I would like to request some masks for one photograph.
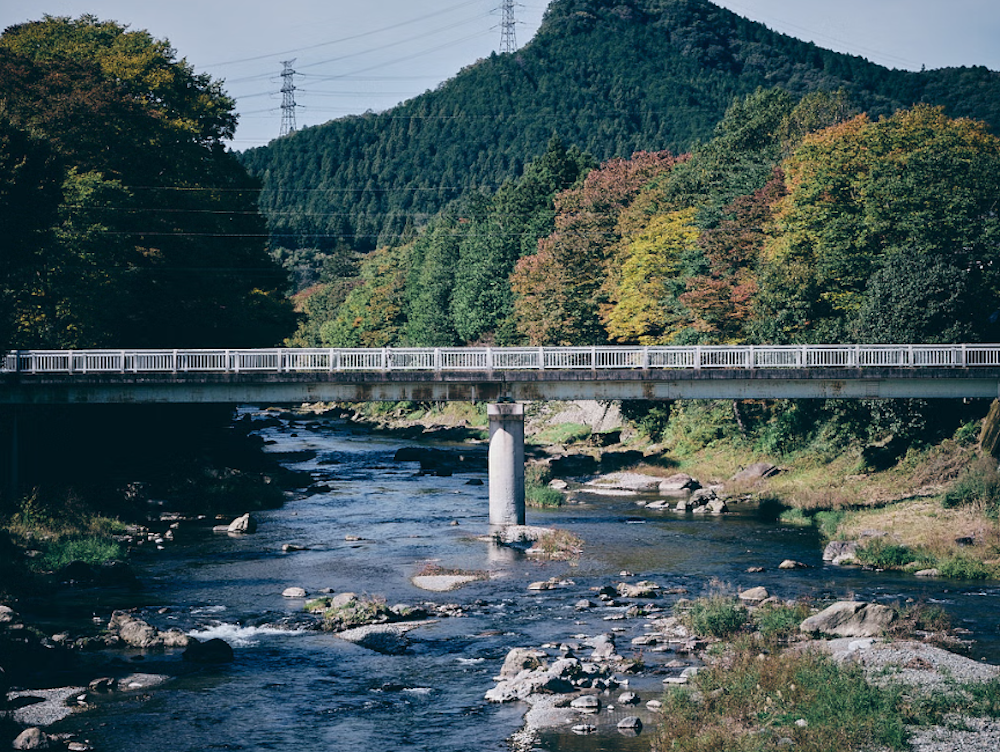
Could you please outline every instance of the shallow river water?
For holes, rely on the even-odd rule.
[[[342,424],[330,423],[308,430],[302,425],[263,429],[271,451],[316,450],[317,458],[291,467],[310,472],[331,491],[292,498],[280,509],[258,514],[259,532],[242,538],[200,533],[137,560],[147,619],[162,628],[177,626],[202,638],[221,636],[235,646],[235,663],[178,679],[144,695],[107,704],[64,723],[102,750],[193,752],[207,750],[345,751],[420,750],[443,752],[506,750],[506,739],[520,727],[525,705],[489,705],[483,699],[510,648],[565,642],[618,630],[619,653],[631,655],[631,638],[642,633],[643,617],[619,621],[623,607],[576,611],[574,604],[598,587],[620,581],[653,580],[665,587],[685,587],[693,597],[708,592],[713,580],[733,588],[763,585],[780,597],[845,598],[894,602],[912,598],[941,603],[977,640],[974,657],[1000,662],[1000,585],[947,582],[825,566],[815,531],[761,520],[751,511],[716,517],[646,511],[628,497],[595,498],[547,512],[528,509],[529,523],[567,528],[586,541],[584,554],[575,563],[532,561],[477,539],[487,532],[488,497],[485,485],[466,485],[470,479],[485,479],[485,470],[446,477],[420,476],[418,464],[392,461],[396,449],[413,443],[353,433]],[[391,604],[429,601],[462,604],[468,613],[410,631],[410,649],[404,655],[383,655],[303,626],[302,601],[280,595],[289,586],[300,586],[315,595],[323,588],[382,596]],[[650,728],[635,739],[617,734],[614,721],[623,713],[602,711],[596,735],[577,736],[568,729],[541,735],[539,750],[648,750]],[[490,578],[442,595],[418,590],[409,580],[430,561],[442,567],[489,572]],[[659,695],[665,670],[656,666],[675,656],[647,654],[649,674],[629,679],[644,701]],[[561,577],[573,584],[549,591],[528,592],[528,583]],[[811,566],[807,569],[779,572],[777,564],[789,557]],[[309,548],[283,554],[285,542]],[[765,566],[764,573],[747,574],[750,566]],[[669,609],[672,596],[658,602]]]

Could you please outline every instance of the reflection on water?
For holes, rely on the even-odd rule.
[[[315,459],[294,465],[330,487],[330,491],[291,500],[281,509],[259,514],[259,533],[244,537],[196,535],[138,562],[150,607],[143,615],[162,628],[179,627],[201,638],[221,637],[235,646],[235,664],[178,679],[141,702],[113,702],[69,721],[100,749],[197,751],[214,749],[294,751],[302,749],[480,751],[508,749],[504,740],[520,727],[523,705],[490,706],[482,700],[510,647],[569,642],[604,633],[617,633],[619,652],[629,655],[631,637],[643,633],[643,618],[623,619],[624,606],[580,611],[573,606],[598,587],[619,581],[621,570],[699,595],[715,580],[735,588],[763,585],[780,597],[842,598],[850,594],[879,601],[928,600],[939,602],[978,638],[977,655],[999,663],[997,585],[945,583],[824,566],[815,531],[763,521],[750,512],[714,517],[647,511],[632,498],[596,498],[550,511],[529,510],[529,523],[565,527],[586,541],[585,554],[576,562],[541,563],[478,539],[488,532],[488,490],[467,480],[485,477],[485,468],[448,477],[419,476],[417,463],[393,463],[393,453],[406,442],[352,435],[341,426],[298,427],[294,438],[286,426],[263,431],[275,451],[315,450]],[[390,604],[432,601],[462,604],[467,614],[409,632],[409,651],[399,656],[381,655],[315,630],[302,614],[303,600],[281,597],[287,587],[300,586],[313,596],[326,589],[384,596]],[[600,734],[583,737],[567,731],[542,735],[539,750],[648,750],[650,728],[636,739],[615,732],[616,710],[598,715]],[[409,580],[429,562],[445,568],[488,572],[490,578],[444,594],[419,591]],[[652,675],[630,678],[630,688],[651,700],[662,690],[662,675],[654,667],[672,656],[647,653]],[[527,583],[556,577],[568,583],[552,591],[528,592]],[[810,565],[808,569],[781,572],[776,565],[789,557]],[[286,542],[306,549],[283,553]],[[668,609],[674,595],[657,603]]]

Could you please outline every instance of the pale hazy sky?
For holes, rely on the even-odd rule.
[[[236,99],[241,121],[233,147],[239,150],[267,142],[278,135],[281,119],[281,61],[295,57],[296,117],[299,128],[367,110],[380,111],[432,88],[470,64],[500,48],[500,0],[252,0],[3,0],[0,4],[0,27],[41,18],[43,14],[77,16],[87,13],[149,31],[157,38],[166,38],[196,70],[224,80],[226,91]],[[715,0],[716,3],[782,32],[891,67],[913,69],[979,64],[1000,71],[1000,0]],[[515,6],[518,45],[528,42],[540,23],[547,0],[523,0]]]

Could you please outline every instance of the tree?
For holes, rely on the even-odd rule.
[[[679,279],[684,256],[695,249],[699,233],[693,224],[696,210],[691,208],[655,216],[643,230],[635,236],[623,240],[627,247],[626,256],[615,291],[614,300],[606,317],[606,328],[611,337],[622,342],[637,342],[644,345],[669,344],[684,324],[677,310],[678,296],[684,285]]]
[[[46,141],[65,167],[62,203],[52,243],[35,250],[33,274],[14,295],[19,342],[51,347],[128,344],[132,346],[243,346],[275,344],[294,326],[293,312],[281,293],[285,276],[265,253],[266,228],[256,205],[259,188],[222,144],[236,126],[232,100],[208,76],[195,74],[185,61],[177,61],[168,43],[86,15],[76,20],[48,17],[43,20],[11,27],[0,37],[0,90],[10,122]]]
[[[505,182],[493,197],[482,200],[481,206],[473,208],[470,226],[461,246],[451,304],[455,330],[463,341],[493,340],[508,344],[513,337],[513,300],[509,278],[518,259],[536,251],[538,239],[552,232],[555,213],[553,199],[556,193],[572,186],[593,166],[591,159],[574,148],[566,149],[558,137],[553,136],[544,155],[530,163],[519,178]]]
[[[562,192],[555,199],[556,215],[554,232],[539,242],[537,253],[520,259],[510,279],[515,297],[515,318],[518,329],[533,344],[571,345],[576,344],[605,344],[609,339],[601,319],[601,308],[608,303],[607,276],[609,262],[613,257],[621,235],[617,226],[620,215],[652,180],[672,169],[678,160],[667,152],[648,153],[640,151],[629,160],[615,159],[590,172],[579,187]]]
[[[758,316],[763,336],[773,341],[832,340],[850,337],[871,280],[891,253],[922,253],[943,260],[944,267],[932,262],[926,268],[967,270],[970,294],[990,310],[997,310],[1000,218],[994,208],[1000,189],[1000,140],[987,133],[983,123],[946,117],[940,108],[920,106],[873,122],[866,115],[807,136],[783,166],[788,194],[777,203],[774,231],[766,242]],[[901,269],[897,258],[890,265]]]
[[[4,353],[10,346],[15,325],[14,316],[18,299],[42,250],[53,242],[52,229],[57,217],[57,208],[62,199],[61,186],[63,169],[52,149],[45,141],[31,135],[14,124],[0,105],[0,350]]]

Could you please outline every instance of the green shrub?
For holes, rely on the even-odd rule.
[[[828,539],[832,539],[836,533],[839,526],[846,515],[846,512],[839,510],[828,510],[824,511],[819,511],[814,514],[814,523],[822,535]]]
[[[894,544],[887,541],[883,538],[875,538],[856,550],[856,558],[860,563],[883,569],[900,569],[911,563],[916,563],[929,566],[935,563],[935,559],[927,555],[917,553],[905,545]]]
[[[680,613],[680,619],[697,635],[725,638],[738,633],[749,620],[749,614],[746,608],[735,599],[722,595],[713,595],[706,598],[700,598],[686,605],[685,610]]]
[[[939,561],[937,567],[942,576],[957,579],[977,580],[982,579],[991,579],[997,576],[996,570],[983,562],[968,556],[959,554]]]
[[[33,560],[33,565],[45,570],[56,570],[74,561],[80,561],[93,565],[97,565],[125,558],[126,550],[120,543],[104,537],[96,536],[74,536],[48,542],[43,551],[42,555]]]
[[[801,508],[790,508],[782,511],[779,517],[779,521],[783,524],[790,525],[812,525],[812,520]]]
[[[976,504],[981,504],[984,512],[989,518],[996,520],[1000,517],[1000,473],[997,468],[997,461],[989,456],[977,460],[964,470],[942,500],[943,505],[947,508]]]
[[[563,502],[563,494],[559,491],[548,486],[528,485],[526,482],[525,495],[526,504],[533,507],[544,508],[549,508],[561,506]]]
[[[756,609],[752,615],[752,622],[763,638],[768,641],[785,639],[798,633],[798,628],[802,621],[808,617],[810,613],[807,605],[799,603],[791,606],[772,604],[764,605]]]

